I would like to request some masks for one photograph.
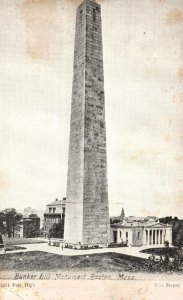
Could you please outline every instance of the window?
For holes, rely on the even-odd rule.
[[[96,9],[93,9],[93,22],[97,21],[96,20]]]
[[[49,213],[51,213],[52,209],[53,208],[49,208]]]
[[[53,213],[55,213],[56,208],[53,208]]]
[[[128,232],[126,232],[126,238],[128,238]]]
[[[122,234],[121,230],[120,233],[120,239],[122,235]]]
[[[81,8],[80,15],[80,21],[82,25],[82,10]]]
[[[140,238],[140,232],[137,232],[137,238]]]
[[[63,208],[63,214],[65,214],[65,208]]]

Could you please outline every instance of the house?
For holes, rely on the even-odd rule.
[[[47,237],[48,235],[50,230],[53,224],[58,223],[61,219],[65,219],[66,200],[66,199],[67,198],[64,198],[61,200],[56,199],[55,201],[51,203],[46,206],[46,210],[44,214],[44,225],[43,227],[44,229],[44,233]]]

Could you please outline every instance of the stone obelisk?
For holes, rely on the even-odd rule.
[[[108,244],[110,241],[110,228],[109,215],[108,194],[107,171],[106,138],[105,113],[104,90],[103,58],[102,41],[101,14],[101,7],[95,0],[84,0],[77,9],[76,22],[75,42],[73,82],[71,112],[69,153],[68,164],[67,191],[66,210],[64,236],[65,242],[73,244],[77,243],[86,244]]]

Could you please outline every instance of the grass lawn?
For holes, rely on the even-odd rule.
[[[62,256],[45,252],[35,251],[33,252],[27,252],[7,254],[0,256],[0,269],[3,271],[69,271],[101,272],[113,273],[116,272],[153,272],[164,271],[159,269],[158,268],[158,264],[154,263],[142,258],[139,258],[121,254],[113,253],[109,253],[95,254],[84,256]],[[179,270],[179,273],[183,273],[183,268]]]
[[[25,249],[27,248],[20,246],[9,245],[5,246],[5,248],[6,252],[16,250],[20,250]]]
[[[174,258],[177,254],[177,252],[178,248],[174,247],[167,248],[163,247],[164,248],[151,248],[143,250],[141,252],[150,254],[159,255],[166,255],[168,253],[170,257]]]
[[[5,247],[11,245],[15,245],[30,244],[42,243],[46,243],[46,241],[40,239],[40,240],[35,239],[31,238],[11,238],[3,237],[3,242],[4,240]]]
[[[97,254],[86,256],[62,256],[45,252],[35,251],[36,252],[16,253],[8,254],[0,256],[0,269],[8,271],[11,270],[23,270],[36,271],[47,270],[51,271],[60,270],[64,271],[65,270],[95,270],[95,272],[110,271],[120,271],[121,269],[131,271],[141,268],[145,260],[144,259],[131,257],[127,258],[126,256],[113,253]]]

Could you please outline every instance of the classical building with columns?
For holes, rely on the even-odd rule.
[[[163,224],[158,221],[150,220],[146,221],[130,222],[124,220],[124,221],[116,224],[112,224],[111,227],[111,238],[112,242],[116,243],[127,242],[128,246],[144,246],[161,245],[163,246],[165,241],[168,241],[171,246],[172,242],[172,225],[167,224],[167,225]]]

